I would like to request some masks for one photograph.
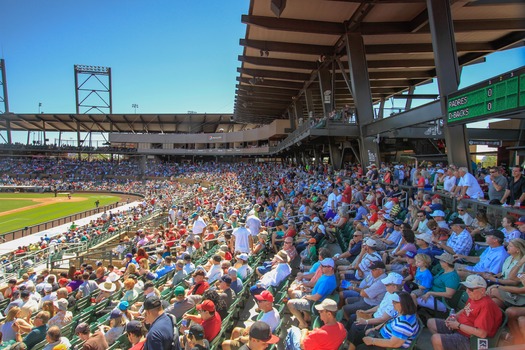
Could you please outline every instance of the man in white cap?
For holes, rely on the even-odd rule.
[[[292,327],[288,332],[284,347],[288,350],[315,349],[338,349],[346,338],[346,330],[343,324],[337,321],[336,314],[338,310],[337,303],[331,299],[325,299],[319,304],[314,306],[319,313],[319,316],[324,325],[321,327],[310,330],[306,328],[300,329],[296,327]]]
[[[311,305],[318,301],[322,301],[331,294],[333,293],[337,286],[336,278],[334,273],[335,265],[334,260],[330,258],[325,258],[320,263],[320,267],[322,270],[322,274],[317,281],[310,294],[305,295],[299,299],[292,299],[288,301],[287,306],[291,313],[296,317],[299,322],[299,328],[307,328],[307,322],[310,318]]]
[[[449,316],[446,320],[433,318],[428,320],[427,325],[432,334],[431,340],[434,350],[453,349],[470,349],[470,336],[473,335],[480,338],[490,338],[494,336],[501,325],[503,317],[502,312],[496,304],[486,293],[487,283],[480,275],[469,275],[465,282],[461,282],[467,289],[468,299],[464,308],[458,312],[453,316]]]
[[[341,278],[348,280],[361,280],[365,278],[370,272],[370,267],[373,262],[378,261],[382,261],[382,257],[376,249],[377,247],[377,243],[374,239],[367,238],[362,246],[362,250],[360,254],[349,268],[355,269],[355,274],[350,271],[341,271]]]

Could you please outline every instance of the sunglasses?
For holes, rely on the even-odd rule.
[[[458,209],[458,212],[464,212],[464,209]]]

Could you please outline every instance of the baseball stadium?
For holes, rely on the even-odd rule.
[[[189,4],[160,1],[156,8],[132,1],[124,5],[95,1],[100,10],[24,1],[5,5],[6,20],[0,30],[0,350],[203,350],[524,349],[525,338],[525,4],[515,0],[250,0],[233,4],[206,0]],[[228,107],[182,113],[173,106],[186,101],[216,100],[224,101],[223,93],[232,97]],[[53,65],[49,51],[65,56],[69,73],[40,82],[40,73]],[[48,102],[35,102],[35,90],[53,100],[55,113],[44,112]],[[234,62],[234,73],[216,80],[213,73]],[[120,107],[140,95],[130,114]],[[23,112],[31,104],[38,104],[38,113]],[[41,51],[29,61],[27,47]],[[160,102],[167,92],[176,104]],[[67,92],[61,83],[75,82]],[[184,55],[187,65],[175,64]],[[181,79],[190,71],[191,81]]]

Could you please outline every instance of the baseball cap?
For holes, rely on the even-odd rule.
[[[215,312],[215,305],[213,301],[209,300],[204,300],[202,303],[196,306],[196,309],[200,311],[201,310],[207,311],[210,312]]]
[[[113,309],[110,315],[110,319],[115,319],[122,316],[122,311],[118,309],[114,309],[114,311]]]
[[[233,267],[230,267],[228,270],[228,274],[231,276],[236,276],[237,274],[237,269]]]
[[[271,292],[266,290],[264,290],[264,291],[257,295],[255,295],[255,299],[259,301],[265,301],[274,302],[274,298]]]
[[[394,225],[399,226],[401,226],[403,223],[403,221],[399,219],[398,219],[394,221]]]
[[[51,292],[53,289],[52,285],[48,283],[46,283],[43,289],[44,289],[45,292]]]
[[[387,276],[387,277],[381,280],[382,283],[386,285],[388,284],[392,284],[401,285],[403,282],[403,277],[399,274],[395,272],[390,272]]]
[[[226,275],[221,276],[220,280],[228,284],[231,284],[232,283],[232,279],[228,274],[224,274]]]
[[[405,254],[406,257],[410,258],[414,258],[416,255],[417,254],[413,251],[407,251]]]
[[[370,205],[369,208],[377,211],[378,209],[379,208],[375,205]]]
[[[237,258],[238,259],[245,261],[246,261],[250,258],[249,257],[247,253],[242,253],[238,255]]]
[[[377,246],[377,242],[374,240],[370,238],[369,238],[364,242],[367,246],[375,248]]]
[[[189,329],[189,334],[193,335],[195,338],[199,340],[204,339],[204,329],[202,325],[194,323],[192,323]]]
[[[334,268],[335,264],[333,259],[331,258],[326,258],[324,259],[319,263],[323,266],[329,266],[333,268]]]
[[[521,216],[518,220],[518,221],[515,222],[516,225],[521,225],[525,224],[525,216]]]
[[[430,244],[432,241],[432,234],[428,233],[421,233],[423,234],[415,235],[415,238],[421,240],[425,241],[425,242]]]
[[[146,298],[143,305],[144,309],[145,310],[149,310],[157,308],[161,306],[161,302],[158,296],[154,295]]]
[[[118,306],[118,309],[122,311],[126,311],[129,307],[129,302],[127,301],[121,301]]]
[[[336,312],[338,311],[337,302],[331,299],[327,298],[326,298],[319,304],[314,306],[316,310],[320,311],[325,310],[329,311]]]
[[[464,220],[460,218],[456,218],[452,220],[449,224],[452,225],[465,225],[464,221],[462,221]]]
[[[133,256],[133,254],[129,253],[127,253],[126,256],[126,258],[132,258]]]
[[[454,263],[454,259],[453,255],[450,254],[446,252],[444,252],[444,253],[435,257],[437,259],[445,262],[451,265],[455,264]]]
[[[312,244],[316,244],[317,242],[315,238],[310,238],[308,241],[308,243]]]
[[[266,323],[261,321],[255,321],[250,328],[249,334],[250,338],[256,339],[264,342],[270,344],[274,344],[278,342],[279,338],[272,334],[270,326]]]
[[[313,222],[320,222],[319,216],[318,218],[317,216],[313,218],[312,221]]]
[[[385,264],[381,261],[373,261],[370,266],[370,270],[377,269],[379,268],[384,269],[386,268]]]
[[[174,291],[174,295],[176,296],[183,295],[185,294],[185,290],[184,287],[180,286],[177,286]]]
[[[65,299],[60,299],[53,301],[53,305],[61,311],[67,311],[68,305],[68,301]]]
[[[464,282],[461,282],[465,287],[470,288],[484,288],[488,287],[486,282],[481,276],[477,275],[469,275]]]
[[[505,238],[505,237],[502,231],[496,229],[492,229],[494,230],[490,230],[487,234],[486,232],[485,236],[489,236],[490,235],[495,237],[501,240],[502,242]]]
[[[430,215],[430,216],[435,217],[445,217],[445,213],[441,210],[436,210],[431,214]]]
[[[139,321],[133,320],[126,324],[126,332],[131,333],[136,333],[141,332],[142,328],[142,323]]]

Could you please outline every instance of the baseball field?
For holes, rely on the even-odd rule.
[[[0,233],[4,233],[41,223],[62,217],[95,208],[96,206],[95,202],[99,200],[99,207],[114,203],[120,200],[120,197],[115,195],[92,193],[73,193],[69,199],[67,193],[59,193],[57,197],[52,193],[0,193]]]

